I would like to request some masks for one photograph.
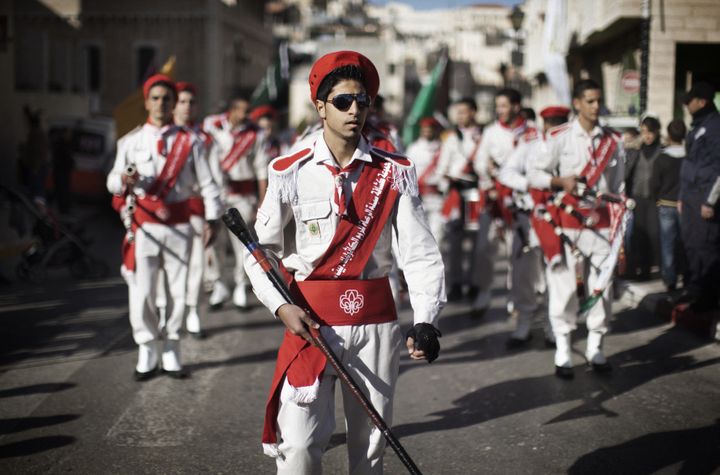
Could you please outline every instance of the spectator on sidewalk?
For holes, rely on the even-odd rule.
[[[715,89],[710,83],[700,82],[694,85],[686,95],[685,104],[693,119],[686,141],[687,155],[682,164],[680,186],[680,204],[682,237],[688,261],[688,267],[684,281],[686,292],[682,300],[693,302],[695,310],[702,311],[716,308],[718,303],[718,288],[720,284],[720,211],[718,207],[718,198],[720,194],[720,114],[713,102],[715,95]]]
[[[27,104],[24,108],[24,113],[27,125],[27,137],[20,154],[20,164],[21,182],[29,196],[41,212],[45,212],[46,200],[45,180],[47,176],[49,165],[50,146],[48,137],[42,126],[42,110],[33,111]]]
[[[71,178],[75,163],[73,155],[74,143],[74,128],[66,127],[55,137],[52,143],[52,161],[54,192],[54,196],[59,212],[66,215],[70,210],[71,198]]]
[[[661,273],[663,281],[668,291],[675,290],[677,282],[680,242],[680,218],[677,207],[679,189],[680,185],[680,171],[685,152],[682,144],[687,129],[681,119],[675,119],[667,126],[668,144],[656,160],[650,180],[650,188],[656,203],[660,231],[659,235],[661,250]]]
[[[648,115],[641,121],[641,146],[636,158],[629,161],[628,166],[629,170],[626,175],[627,195],[636,201],[636,206],[633,211],[634,219],[632,235],[628,254],[628,277],[644,280],[649,278],[652,266],[657,263],[658,249],[658,221],[655,201],[650,188],[650,180],[655,161],[661,152],[660,135],[660,123],[658,119]]]

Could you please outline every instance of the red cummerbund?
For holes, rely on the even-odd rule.
[[[204,203],[202,197],[196,196],[189,198],[188,203],[190,215],[204,217]]]
[[[317,321],[330,326],[373,324],[385,323],[397,320],[397,313],[388,278],[384,278],[365,280],[323,280],[295,281],[295,294],[299,290],[302,299]]]
[[[190,208],[188,200],[179,202],[167,203],[160,200],[155,200],[148,198],[139,198],[136,202],[136,208],[133,215],[134,221],[141,225],[145,223],[156,223],[170,225],[177,224],[188,223],[190,218]]]
[[[610,219],[609,210],[607,206],[593,209],[575,208],[581,214],[586,217],[592,215],[594,223],[591,227],[595,229],[607,228],[610,227]],[[560,211],[560,225],[562,228],[573,229],[578,229],[587,228],[577,218],[564,211]]]
[[[254,180],[239,180],[241,181],[229,180],[227,183],[227,189],[229,194],[240,195],[247,195],[256,194],[258,189],[257,185],[257,181],[253,179]]]

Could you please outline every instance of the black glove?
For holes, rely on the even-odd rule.
[[[441,332],[432,325],[427,323],[418,323],[407,332],[406,339],[411,337],[414,341],[414,346],[415,350],[423,351],[429,363],[433,362],[438,356],[440,348],[438,337],[441,336]]]

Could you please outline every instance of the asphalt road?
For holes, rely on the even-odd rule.
[[[465,304],[448,305],[441,319],[443,353],[433,365],[403,359],[395,406],[394,431],[425,474],[684,473],[720,473],[720,346],[687,332],[642,309],[624,308],[619,301],[606,349],[615,371],[609,376],[601,377],[588,370],[582,357],[585,335],[581,330],[575,341],[575,381],[560,381],[553,374],[552,351],[544,347],[541,328],[536,328],[529,349],[509,352],[504,346],[513,324],[504,309],[504,295],[498,290],[492,308],[482,320],[472,319]],[[274,472],[274,462],[262,454],[260,443],[263,409],[283,328],[258,304],[246,313],[227,308],[204,316],[208,339],[183,341],[183,357],[191,376],[186,381],[160,377],[141,384],[131,379],[136,353],[127,321],[126,290],[120,276],[91,280],[73,280],[60,268],[41,285],[0,286],[0,473],[202,473],[253,474]],[[109,260],[112,270],[117,269],[116,251],[121,231],[114,217],[102,214],[95,222],[101,237],[92,248]],[[325,458],[325,473],[346,473],[344,424],[338,399],[337,429]],[[388,448],[385,473],[406,473],[395,454]],[[405,328],[411,323],[411,313],[407,308],[400,316]],[[500,269],[495,278],[499,290],[504,277]]]

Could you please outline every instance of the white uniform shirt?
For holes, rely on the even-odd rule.
[[[272,181],[277,177],[271,172],[269,190],[258,212],[255,228],[259,241],[270,255],[282,260],[285,267],[294,274],[297,281],[302,281],[311,273],[327,250],[339,223],[338,208],[334,201],[334,177],[324,164],[335,165],[335,161],[321,134],[312,146],[314,154],[306,163],[297,165],[297,199],[291,204],[281,202]],[[387,276],[392,268],[392,234],[397,233],[399,253],[398,260],[407,280],[415,323],[427,322],[437,326],[438,315],[445,302],[444,268],[439,250],[431,233],[419,198],[401,194],[361,275],[360,279],[373,279]],[[278,308],[286,302],[269,281],[256,261],[246,250],[245,267],[258,299],[275,314]],[[350,162],[371,162],[370,147],[362,138]],[[355,189],[362,167],[350,172],[345,182],[346,187],[345,198],[349,201],[351,190]]]
[[[415,165],[418,177],[423,176],[437,154],[441,147],[441,142],[438,140],[428,140],[424,138],[420,138],[408,146],[407,155]],[[438,185],[441,177],[437,172],[438,171],[439,159],[434,172],[429,173],[425,180],[425,185]]]
[[[114,165],[107,178],[107,187],[110,192],[118,195],[123,193],[122,175],[129,165],[133,165],[140,176],[132,191],[140,198],[145,197],[147,192],[165,165],[166,157],[160,154],[157,142],[164,137],[166,156],[172,148],[180,128],[174,125],[170,125],[160,128],[147,123],[122,137],[118,142],[118,149]],[[206,219],[211,220],[218,219],[222,213],[222,206],[220,200],[220,190],[213,180],[207,161],[203,157],[203,144],[193,133],[193,142],[191,151],[183,168],[180,172],[177,181],[164,200],[168,203],[184,201],[196,195],[197,186],[204,202]]]
[[[233,181],[258,180],[267,180],[267,169],[268,159],[264,155],[260,146],[260,133],[258,133],[255,142],[250,148],[244,157],[239,159],[225,174],[226,178]],[[203,129],[212,135],[215,141],[215,146],[213,152],[216,156],[214,159],[221,163],[231,150],[235,140],[233,132],[239,132],[244,130],[251,125],[245,124],[233,128],[225,114],[221,114],[207,117],[204,122]]]
[[[522,134],[526,128],[526,124],[513,128],[503,125],[499,121],[495,121],[486,128],[483,133],[483,138],[474,160],[474,168],[480,179],[482,189],[488,189],[493,186],[492,181],[489,176],[490,163],[492,162],[499,167],[502,167],[515,148]]]
[[[438,176],[441,177],[441,190],[446,191],[449,184],[443,177],[445,176],[454,177],[461,177],[466,174],[465,169],[471,156],[476,149],[477,143],[481,138],[481,133],[479,127],[469,127],[471,128],[458,129],[453,133],[446,138],[442,145],[442,149],[438,167]],[[459,130],[461,137],[458,136],[457,130]]]
[[[532,162],[545,152],[546,148],[546,143],[542,136],[538,133],[530,133],[523,135],[515,148],[503,164],[498,174],[498,179],[502,184],[511,188],[514,190],[513,196],[515,204],[521,209],[527,210],[531,210],[533,206],[532,200],[528,192],[529,188],[528,174],[532,166]]]
[[[532,168],[528,176],[531,187],[546,189],[550,188],[552,176],[559,177],[574,175],[580,175],[594,151],[598,146],[604,134],[610,132],[597,125],[588,134],[582,127],[577,118],[568,123],[550,130],[546,148],[533,163]],[[625,152],[621,140],[616,138],[618,143],[614,153],[600,178],[595,186],[596,191],[603,193],[622,193],[624,188]]]

